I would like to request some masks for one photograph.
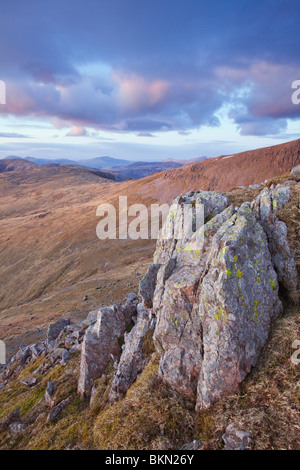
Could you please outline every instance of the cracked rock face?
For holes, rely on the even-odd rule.
[[[298,281],[298,275],[295,261],[290,250],[288,242],[288,230],[286,224],[278,219],[276,212],[283,207],[290,198],[290,190],[289,186],[278,185],[274,188],[265,188],[259,195],[254,203],[254,213],[266,232],[273,264],[278,276],[278,280],[286,289],[292,293],[297,291]]]
[[[172,251],[168,249],[163,255],[159,252],[160,262],[164,261],[158,272],[153,304],[153,313],[157,319],[154,338],[157,349],[161,355],[160,375],[176,390],[192,397],[197,397],[197,409],[207,407],[223,395],[236,389],[256,362],[260,352],[268,337],[272,321],[278,316],[282,307],[278,295],[277,277],[272,265],[266,234],[254,216],[248,203],[244,203],[237,212],[232,206],[227,208],[210,220],[201,229],[203,236],[197,246],[197,238],[186,241]],[[158,241],[159,251],[162,244]]]
[[[86,331],[82,346],[80,373],[78,385],[78,393],[82,396],[90,397],[94,380],[100,378],[104,371],[106,366],[111,358],[111,355],[118,356],[120,352],[119,338],[123,335],[127,326],[135,315],[138,301],[135,294],[130,293],[124,306],[115,305],[100,309],[98,315],[97,322],[91,325]]]
[[[136,324],[129,334],[125,334],[125,346],[121,356],[117,371],[114,376],[110,393],[110,402],[113,403],[124,396],[129,388],[135,381],[138,375],[144,368],[146,364],[146,358],[142,350],[144,339],[151,326],[152,320],[149,310],[145,308],[142,304],[139,304],[137,310],[138,314]]]
[[[204,219],[220,213],[228,206],[228,196],[219,193],[206,191],[200,191],[196,192],[190,191],[190,192],[180,196],[175,199],[170,208],[170,210],[158,239],[156,249],[154,256],[154,262],[160,264],[165,263],[176,252],[180,252],[187,241],[183,233],[182,239],[177,238],[178,234],[180,234],[182,230],[183,222],[185,215],[184,213],[185,207],[189,206],[193,207],[201,203],[204,207]]]

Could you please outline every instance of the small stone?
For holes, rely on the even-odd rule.
[[[225,433],[222,437],[225,444],[224,450],[245,450],[249,442],[251,435],[250,433],[243,430],[239,430],[235,425],[236,424],[232,423],[227,426]]]
[[[182,446],[180,450],[203,450],[203,442],[200,440],[194,440],[194,441],[187,443]]]
[[[54,394],[56,383],[57,382],[48,382],[47,387],[45,394],[45,400],[48,405],[51,405],[52,401],[52,398]]]
[[[27,378],[29,379],[24,379],[19,382],[28,387],[32,387],[37,384],[37,379],[35,378]]]
[[[14,435],[18,435],[19,434],[25,430],[27,426],[26,425],[19,422],[15,422],[11,424],[10,423],[9,428],[10,432]]]

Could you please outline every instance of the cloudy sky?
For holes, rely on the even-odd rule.
[[[0,79],[6,83],[6,104],[0,104],[0,157],[11,155],[78,159],[107,155],[135,160],[159,160],[167,158],[186,158],[227,154],[253,148],[273,145],[300,137],[300,105],[292,104],[292,82],[300,79],[300,4],[299,0],[106,0],[52,0],[46,3],[39,0],[11,0],[0,5]]]

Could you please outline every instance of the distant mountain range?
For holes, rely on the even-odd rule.
[[[84,160],[77,161],[68,159],[48,159],[29,157],[8,156],[4,159],[14,160],[18,159],[28,163],[45,166],[76,165],[98,170],[100,169],[112,174],[117,181],[123,181],[129,179],[136,179],[147,176],[157,172],[178,168],[188,163],[198,162],[206,159],[208,157],[201,157],[184,160],[168,159],[163,161],[149,162],[141,161],[137,162],[105,156]]]

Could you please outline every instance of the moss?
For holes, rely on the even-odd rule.
[[[22,370],[18,377],[18,381],[19,380],[26,378],[29,375],[33,373],[34,371],[40,367],[43,362],[44,362],[45,358],[46,357],[42,356],[38,358],[32,363],[30,363],[30,365]]]
[[[183,397],[171,390],[162,382],[157,373],[158,369],[158,359],[156,355],[150,362],[136,383],[129,389],[125,398],[102,412],[97,419],[94,430],[94,437],[97,448],[118,450],[127,449],[151,449],[155,440],[161,433],[162,428],[164,431],[164,436],[174,443],[180,444],[191,438],[193,426],[193,407],[190,402],[187,407],[187,402]]]
[[[154,330],[148,330],[146,334],[143,339],[142,352],[145,356],[149,356],[153,353],[155,352],[155,348],[153,340],[153,336]]]

